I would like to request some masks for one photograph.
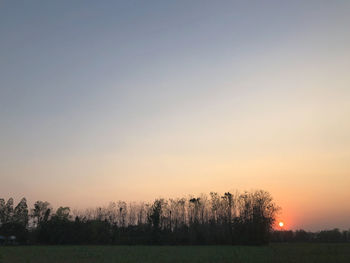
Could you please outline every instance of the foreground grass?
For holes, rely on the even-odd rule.
[[[272,262],[287,262],[328,263],[335,263],[350,262],[350,244],[271,244],[273,245],[262,247],[222,246],[30,246],[8,247],[0,247],[0,263],[28,263],[32,262],[39,263],[49,262],[55,263],[59,262],[70,263],[80,262],[84,263],[99,262],[140,262],[144,263],[169,262],[235,262],[239,263]]]

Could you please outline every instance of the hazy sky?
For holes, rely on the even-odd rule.
[[[247,190],[261,188],[271,192],[278,204],[283,208],[281,216],[288,228],[318,229],[323,228],[350,228],[350,1],[76,1],[0,1],[0,197],[14,197],[16,203],[23,195],[32,203],[37,200],[47,200],[55,206],[64,205],[81,208],[102,205],[118,200],[151,200],[158,197],[177,197],[214,191],[222,192],[232,189]]]

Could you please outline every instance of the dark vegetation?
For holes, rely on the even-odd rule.
[[[322,241],[345,242],[350,241],[349,232],[345,231],[341,233],[339,230],[323,231],[316,233],[308,233],[304,231],[272,231],[278,209],[268,192],[260,191],[237,193],[233,194],[228,192],[221,196],[217,193],[210,193],[209,197],[205,195],[196,197],[173,199],[157,199],[152,204],[140,203],[128,203],[120,201],[103,208],[89,209],[82,211],[71,211],[69,207],[59,207],[55,212],[48,202],[37,201],[32,209],[28,209],[25,197],[15,207],[12,198],[8,200],[0,199],[0,236],[16,236],[16,241],[21,244],[81,244],[153,245],[229,245],[233,244],[256,245],[266,244],[270,241],[286,242]]]
[[[314,242],[335,243],[350,242],[350,231],[341,231],[336,228],[332,230],[324,230],[317,232],[308,232],[304,230],[288,231],[273,231],[271,234],[271,241],[274,242]]]
[[[0,263],[62,263],[113,263],[119,262],[138,263],[174,263],[178,262],[185,263],[215,263],[302,263],[350,263],[350,243],[288,243],[273,243],[267,246],[0,246]]]

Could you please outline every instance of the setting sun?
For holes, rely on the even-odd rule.
[[[234,1],[179,0],[175,1],[143,0],[128,1],[92,0],[21,1],[0,0],[0,262],[124,262],[136,263],[179,262],[295,262],[329,262],[350,263],[350,73],[350,0]]]

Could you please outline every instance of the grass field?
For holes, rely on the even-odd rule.
[[[61,262],[67,263],[76,262],[90,263],[91,262],[140,262],[144,263],[153,262],[237,262],[242,263],[247,262],[251,263],[258,262],[292,262],[323,263],[321,262],[333,263],[350,262],[350,244],[271,244],[273,245],[262,247],[224,246],[29,246],[7,247],[0,247],[0,263],[27,263],[31,262],[40,263],[48,262],[52,263]]]

